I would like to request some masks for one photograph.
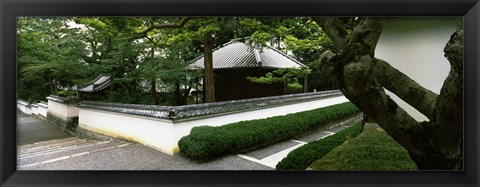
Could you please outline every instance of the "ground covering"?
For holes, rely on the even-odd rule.
[[[316,141],[311,142],[300,147],[292,151],[281,161],[276,165],[276,170],[304,170],[313,162],[323,157],[328,154],[331,150],[344,143],[345,141],[355,137],[362,131],[362,127],[360,122],[358,122],[353,125],[335,134]]]
[[[416,170],[417,168],[415,163],[411,159],[407,151],[395,141],[381,128],[374,128],[365,131],[357,137],[334,149],[326,155],[309,166],[312,170]]]
[[[359,109],[349,101],[345,103],[339,104],[323,108],[281,116],[277,116],[263,119],[237,122],[218,127],[204,126],[192,128],[190,134],[180,139],[178,143],[181,155],[191,159],[204,161],[219,157],[228,154],[245,152],[250,150],[268,145],[294,137],[312,130],[328,123],[332,121],[358,113]]]

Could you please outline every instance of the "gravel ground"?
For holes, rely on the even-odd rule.
[[[207,163],[200,163],[192,161],[178,155],[174,156],[168,155],[147,147],[137,144],[134,144],[120,148],[99,152],[94,154],[90,154],[45,164],[29,167],[28,170],[271,170],[273,169],[232,155],[220,158]]]

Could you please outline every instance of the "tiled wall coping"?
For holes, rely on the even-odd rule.
[[[309,101],[323,98],[344,95],[338,90],[330,90],[332,91],[327,91],[307,93],[286,95],[239,100],[201,104],[178,106],[141,105],[135,104],[108,103],[102,102],[84,101],[80,102],[78,108],[83,108],[114,112],[141,116],[173,120],[176,119],[183,119],[196,117],[226,113],[238,112],[246,110],[251,110],[279,106],[289,104]]]

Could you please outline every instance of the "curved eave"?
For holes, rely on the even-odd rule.
[[[111,83],[110,76],[101,74],[102,75],[97,76],[94,80],[90,81],[87,85],[82,88],[78,89],[78,91],[83,92],[96,92],[104,89],[110,85]]]

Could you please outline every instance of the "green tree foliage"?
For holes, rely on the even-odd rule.
[[[338,87],[333,86],[324,74],[319,71],[318,62],[319,57],[322,52],[333,47],[333,44],[329,37],[323,31],[312,19],[304,17],[293,17],[267,18],[252,17],[242,19],[241,24],[247,30],[252,30],[251,42],[261,46],[269,44],[269,45],[287,53],[291,53],[296,59],[308,66],[311,71],[308,75],[307,79],[308,91],[334,89]],[[347,28],[348,32],[351,32],[352,18],[341,18],[343,25]],[[266,78],[272,75],[265,75]]]
[[[299,83],[301,79],[302,81],[305,76],[310,74],[310,70],[306,68],[281,68],[268,73],[264,76],[260,77],[247,77],[247,79],[253,82],[261,84],[283,83],[284,85],[284,93],[301,93],[303,90],[303,83]]]
[[[78,77],[82,77],[84,73],[83,68],[85,64],[81,57],[83,55],[85,46],[79,39],[77,33],[78,29],[67,27],[68,20],[61,18],[44,18],[33,17],[29,18],[18,18],[17,36],[18,36],[17,42],[18,78],[18,88],[17,93],[19,98],[24,98],[30,101],[40,101],[50,94],[55,92],[60,89],[70,87],[78,83]]]
[[[18,20],[19,64],[19,84],[18,97],[25,99],[41,100],[50,94],[58,94],[58,91],[74,85],[83,86],[101,73],[110,75],[114,80],[111,88],[106,90],[105,100],[118,102],[135,103],[180,105],[185,104],[193,88],[197,88],[197,93],[202,91],[202,79],[198,78],[208,74],[213,75],[211,69],[205,72],[189,70],[186,66],[199,55],[205,54],[206,45],[205,34],[211,35],[211,44],[207,47],[211,49],[218,47],[234,38],[251,37],[253,42],[263,45],[270,44],[282,50],[289,50],[301,60],[314,58],[314,52],[299,52],[311,50],[315,51],[320,50],[319,44],[329,45],[328,37],[324,36],[315,23],[308,18],[238,17],[81,17],[43,18],[25,17]],[[286,87],[291,93],[302,91],[303,78],[297,78],[285,72],[276,72],[274,77],[280,77],[282,81],[287,82]],[[210,76],[205,83],[214,76]],[[285,45],[283,49],[279,44]]]

